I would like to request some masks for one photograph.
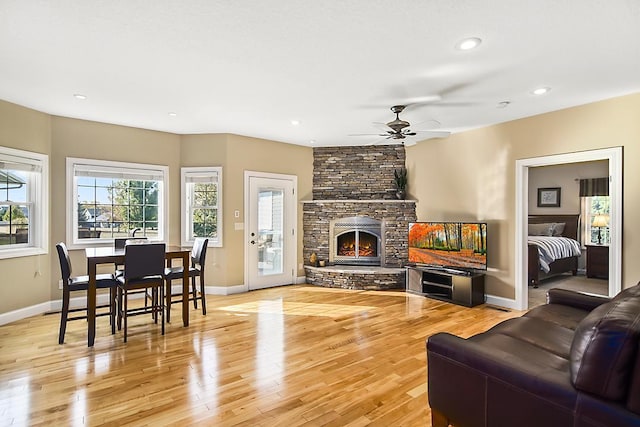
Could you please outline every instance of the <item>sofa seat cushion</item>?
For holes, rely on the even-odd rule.
[[[560,304],[548,304],[536,307],[528,311],[523,317],[530,318],[536,318],[573,330],[575,330],[580,322],[589,314],[589,311],[574,307]]]
[[[625,299],[615,299],[594,309],[579,325],[576,330],[570,353],[571,369],[571,381],[577,389],[594,394],[609,400],[620,401],[627,397],[630,381],[634,376],[635,361],[638,351],[640,332],[640,298],[630,297]]]
[[[502,322],[490,329],[487,333],[496,333],[503,334],[541,348],[565,359],[569,359],[570,350],[574,335],[574,330],[534,317],[521,317],[512,319]]]

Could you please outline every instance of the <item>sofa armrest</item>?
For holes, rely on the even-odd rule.
[[[569,306],[580,309],[590,311],[603,304],[612,300],[608,297],[600,295],[563,289],[554,288],[549,290],[547,294],[547,304],[557,304]]]
[[[477,420],[487,419],[487,412],[497,405],[503,413],[507,400],[512,408],[529,407],[545,408],[545,411],[537,411],[537,416],[530,416],[532,422],[521,425],[550,425],[542,421],[548,417],[557,417],[570,419],[577,396],[577,391],[570,383],[568,365],[565,370],[560,366],[548,366],[538,362],[533,358],[521,357],[517,354],[484,343],[462,338],[446,333],[437,333],[427,340],[428,372],[428,396],[430,406],[441,412],[458,425],[476,425]],[[523,342],[520,354],[526,353],[529,347]],[[517,341],[513,345],[521,345]]]

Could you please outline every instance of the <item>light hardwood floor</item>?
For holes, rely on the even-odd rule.
[[[59,315],[41,315],[0,327],[0,425],[106,425],[333,426],[423,426],[431,424],[427,399],[425,339],[435,332],[446,331],[465,337],[482,331],[505,319],[523,314],[482,306],[470,309],[401,292],[355,291],[322,288],[303,285],[282,287],[229,296],[207,296],[207,316],[196,310],[191,310],[191,325],[185,329],[177,320],[167,327],[166,335],[144,315],[131,318],[128,344],[123,344],[121,333],[111,336],[107,318],[99,318],[95,348],[86,348],[86,323],[79,321],[69,323],[64,346],[57,343]],[[174,305],[172,319],[179,319],[179,307]]]

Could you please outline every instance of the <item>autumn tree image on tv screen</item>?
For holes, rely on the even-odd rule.
[[[440,222],[436,223],[426,222],[410,224],[408,240],[409,246],[409,262],[419,264],[435,266],[486,270],[486,223],[456,223]]]

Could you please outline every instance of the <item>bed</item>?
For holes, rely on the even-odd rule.
[[[578,268],[578,260],[580,256],[580,245],[577,240],[579,215],[535,215],[528,218],[529,229],[528,246],[528,284],[536,289],[542,280],[570,272],[575,276]]]

